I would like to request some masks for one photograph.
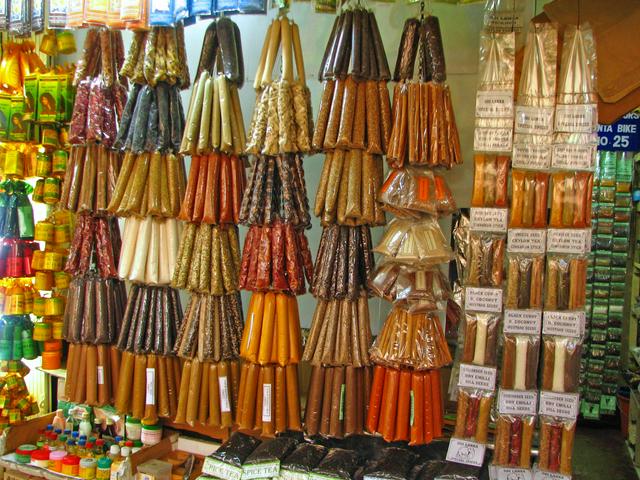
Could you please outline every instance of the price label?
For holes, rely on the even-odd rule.
[[[534,480],[571,480],[571,476],[564,475],[556,472],[550,472],[546,471],[536,470],[534,474]]]
[[[543,229],[509,229],[508,232],[507,251],[513,253],[544,254],[546,247],[546,231]]]
[[[272,390],[272,384],[263,384],[263,391],[262,414],[262,422],[272,422],[272,410],[271,406]]]
[[[259,478],[270,479],[279,476],[280,472],[280,461],[273,461],[275,462],[252,464],[254,465],[243,465],[242,470],[242,480],[250,480]]]
[[[221,412],[225,413],[227,412],[231,412],[228,384],[228,379],[225,375],[220,377],[218,377],[219,387],[220,404],[220,408]]]
[[[570,419],[576,419],[579,411],[579,395],[576,393],[562,393],[547,391],[540,391],[539,414]]]
[[[458,386],[461,387],[474,388],[491,391],[495,389],[496,375],[496,368],[491,367],[487,367],[465,363],[460,365],[460,368]]]
[[[554,335],[558,336],[579,338],[583,336],[585,332],[586,316],[585,311],[544,311],[543,335]]]
[[[581,255],[591,252],[591,229],[547,229],[547,251],[550,253],[564,253]]]
[[[476,117],[491,118],[509,118],[513,117],[513,106],[514,102],[513,97],[513,91],[505,90],[507,91],[478,91],[476,97]]]
[[[514,129],[515,133],[542,135],[549,135],[553,133],[553,119],[554,109],[551,107],[537,107],[517,106],[515,116],[515,125]]]
[[[502,289],[483,288],[473,287],[467,287],[465,290],[465,310],[470,311],[489,312],[500,313],[502,309],[503,292]]]
[[[146,368],[146,392],[145,405],[155,405],[155,368]]]
[[[535,335],[539,335],[542,321],[542,312],[539,310],[505,310],[504,315],[504,321],[503,332],[506,334]]]
[[[506,390],[500,389],[499,394],[498,408],[500,414],[509,415],[536,415],[537,409],[537,391],[528,391]]]
[[[496,467],[496,473],[495,480],[533,480],[533,472],[529,469],[509,467]]]
[[[512,148],[512,136],[513,132],[511,128],[476,128],[474,132],[474,150],[478,152],[511,152]]]
[[[557,132],[576,133],[591,133],[596,131],[597,127],[597,104],[579,105],[569,105],[557,104],[555,112],[555,129]]]
[[[242,468],[231,465],[211,457],[206,457],[203,465],[202,472],[207,475],[216,477],[223,480],[241,480],[242,474]]]
[[[97,366],[97,384],[99,385],[103,385],[104,383],[104,367],[102,366]]]
[[[447,452],[446,461],[479,467],[483,464],[486,446],[479,443],[455,438],[451,438]]]
[[[597,156],[597,149],[595,144],[574,144],[561,143],[553,145],[551,164],[552,168],[571,170],[594,170]]]
[[[521,13],[514,9],[498,10],[492,10],[486,9],[484,16],[484,25],[488,31],[507,32],[519,32],[522,30],[523,22]]]
[[[470,208],[470,230],[503,233],[507,231],[508,209],[502,208]]]
[[[550,168],[552,159],[552,144],[542,144],[518,143],[514,142],[512,160],[512,168],[521,168],[543,170]]]

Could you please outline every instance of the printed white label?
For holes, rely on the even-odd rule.
[[[571,480],[572,477],[555,472],[550,472],[546,471],[536,470],[534,474],[534,480]]]
[[[555,114],[555,129],[557,132],[578,133],[588,133],[595,132],[597,128],[597,104],[579,105],[571,105],[557,104]]]
[[[146,394],[145,405],[155,405],[155,368],[146,368]]]
[[[465,290],[465,309],[469,311],[492,312],[499,313],[502,311],[503,289],[488,288],[467,287]]]
[[[447,453],[446,460],[452,462],[479,467],[483,465],[486,445],[480,443],[454,438],[453,437],[450,441]]]
[[[508,334],[539,335],[542,321],[542,312],[539,310],[505,310],[504,315],[504,320],[503,333]]]
[[[275,462],[253,464],[251,465],[243,465],[242,469],[243,471],[242,476],[242,480],[249,480],[261,478],[269,478],[278,477],[280,473],[280,461],[273,461]]]
[[[522,29],[523,21],[521,13],[517,12],[512,9],[508,9],[504,10],[493,10],[491,11],[487,10],[484,15],[484,25],[488,31],[511,32],[520,32]]]
[[[498,408],[500,414],[509,415],[536,415],[537,409],[537,391],[528,391],[506,390],[500,389],[499,394]]]
[[[495,232],[502,233],[507,231],[508,209],[502,208],[470,208],[470,229],[477,231]]]
[[[591,229],[547,229],[547,252],[552,253],[586,254],[591,251]]]
[[[553,131],[553,117],[554,111],[553,107],[539,107],[517,106],[516,107],[514,132],[518,133],[542,135],[550,135]]]
[[[220,405],[220,409],[222,413],[231,412],[228,384],[228,380],[226,376],[221,376],[223,377],[218,377],[219,387]]]
[[[272,420],[271,398],[272,394],[272,384],[264,384],[263,387],[262,413],[262,422],[271,422]]]
[[[558,336],[579,338],[583,336],[585,332],[586,315],[584,311],[545,311],[542,331],[544,335],[554,335]]]
[[[97,366],[97,384],[99,385],[103,385],[104,383],[104,367],[102,366]]]
[[[512,159],[512,168],[521,168],[543,170],[550,168],[552,160],[552,146],[549,144],[514,143]]]
[[[478,388],[477,389],[492,391],[495,387],[497,369],[495,368],[463,363],[464,364],[460,364],[458,387]]]
[[[225,480],[240,480],[242,475],[242,468],[231,465],[211,457],[206,457],[203,465],[202,472],[207,475],[216,477]]]
[[[560,393],[548,391],[540,391],[539,414],[570,419],[576,419],[579,411],[579,394],[575,393]]]
[[[546,231],[543,229],[509,229],[508,232],[507,251],[513,253],[545,254],[546,245]]]
[[[513,132],[511,128],[475,128],[474,135],[474,150],[478,152],[510,152],[512,149],[512,136]]]
[[[476,117],[491,118],[511,118],[513,115],[513,108],[514,102],[513,95],[513,91],[505,90],[507,91],[478,91],[476,97]]]
[[[551,164],[551,168],[574,170],[594,170],[597,156],[597,145],[571,144],[561,143],[553,145]]]
[[[496,480],[532,480],[533,476],[533,472],[529,469],[509,467],[496,467]]]
[[[281,468],[280,471],[280,478],[283,480],[309,480],[309,474],[307,473],[293,471]]]

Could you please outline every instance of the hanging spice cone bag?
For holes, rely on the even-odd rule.
[[[255,431],[267,437],[286,430],[302,430],[297,365],[301,358],[300,324],[296,296],[306,292],[305,279],[311,282],[313,265],[304,229],[311,226],[301,157],[311,151],[311,112],[309,92],[306,86],[298,26],[284,15],[275,19],[268,28],[254,85],[257,94],[255,107],[245,150],[251,155],[252,165],[240,208],[239,221],[249,227],[243,250],[239,273],[239,287],[252,292],[240,345],[240,355],[245,361],[242,366],[235,422],[240,430]],[[277,81],[271,76],[279,51],[282,57],[282,73]],[[294,58],[298,77],[294,78]]]
[[[159,417],[174,418],[177,412],[178,394],[182,386],[180,360],[171,354],[183,317],[178,291],[169,286],[174,274],[182,226],[177,219],[186,184],[184,161],[179,151],[185,123],[179,92],[189,86],[184,40],[184,26],[178,22],[175,27],[153,27],[147,32],[136,32],[119,74],[128,78],[131,84],[113,147],[124,152],[122,166],[106,210],[120,217],[126,217],[121,251],[117,271],[118,277],[133,282],[116,343],[118,350],[122,352],[114,404],[117,411],[140,419],[143,424],[155,424]]]
[[[437,221],[438,217],[449,215],[456,207],[440,167],[449,168],[461,162],[459,142],[446,77],[442,40],[437,17],[420,17],[406,20],[400,44],[394,77],[397,82],[394,93],[390,139],[387,145],[387,160],[391,169],[378,197],[384,209],[395,215],[374,251],[382,255],[383,259],[370,278],[370,286],[375,294],[393,302],[394,306],[370,351],[372,361],[375,365],[366,421],[367,431],[379,433],[386,441],[408,441],[410,445],[426,444],[443,435],[443,405],[439,369],[453,361],[445,339],[442,321],[444,308],[451,296],[449,283],[438,264],[446,264],[454,257]]]
[[[476,99],[474,142],[474,176],[469,223],[457,237],[457,248],[466,263],[463,279],[464,297],[464,320],[460,325],[459,376],[457,383],[457,408],[455,429],[447,454],[447,461],[476,466],[482,466],[486,446],[489,441],[489,421],[496,390],[499,339],[503,321],[503,299],[505,291],[505,261],[507,246],[508,210],[507,184],[513,146],[515,34],[514,28],[502,29],[487,23],[481,33],[480,46],[479,81]],[[531,272],[533,259],[522,259],[514,255],[509,257],[509,265],[529,267],[528,276],[524,276],[516,294],[522,293],[523,297],[507,298],[506,302],[513,308],[529,308],[540,295],[532,295]],[[522,439],[522,420],[517,418],[518,434]],[[533,176],[530,187],[535,191],[537,177]],[[526,425],[533,426],[534,417],[526,419]],[[534,227],[531,221],[519,227]],[[504,417],[505,425],[510,424],[511,417]],[[490,18],[495,11],[490,10],[484,21]],[[539,343],[533,342],[532,353]],[[527,352],[527,341],[521,351]],[[505,415],[513,412],[499,411]]]
[[[545,279],[545,296],[542,333],[542,361],[539,409],[540,419],[538,470],[572,476],[572,451],[579,405],[578,395],[581,351],[585,336],[585,317],[588,256],[591,249],[591,197],[598,142],[597,133],[596,56],[592,29],[586,24],[567,27],[563,38],[558,76],[551,164],[551,202],[549,226],[547,233],[547,253]],[[553,405],[563,405],[562,414]]]
[[[240,380],[239,354],[242,331],[242,308],[238,287],[240,264],[240,250],[237,226],[243,189],[245,184],[244,163],[245,135],[238,94],[244,75],[241,41],[237,25],[228,18],[224,17],[211,23],[206,32],[181,147],[182,153],[191,156],[191,167],[179,218],[187,222],[180,240],[172,286],[189,290],[191,298],[174,344],[174,353],[185,360],[181,368],[181,380],[175,422],[227,429],[233,425],[237,409]]]
[[[128,80],[118,72],[125,58],[121,33],[103,28],[89,29],[74,80],[77,91],[69,131],[69,139],[72,145],[67,164],[67,171],[61,190],[60,207],[77,213],[74,232],[64,267],[65,273],[72,277],[63,319],[63,337],[70,343],[67,365],[67,378],[64,395],[69,401],[91,405],[111,405],[115,397],[120,364],[120,354],[114,345],[124,315],[127,299],[124,281],[118,278],[117,265],[122,245],[117,221],[107,210],[122,163],[122,154],[112,148],[118,132],[118,122],[124,110]],[[64,235],[55,225],[54,235]]]
[[[317,257],[311,291],[318,301],[303,358],[313,365],[305,415],[305,427],[308,435],[319,434],[340,437],[363,432],[371,383],[369,350],[371,335],[368,305],[369,289],[367,282],[374,269],[370,228],[386,223],[384,212],[378,198],[383,179],[382,159],[390,133],[391,115],[387,83],[391,77],[374,13],[358,5],[344,8],[336,18],[320,67],[319,79],[324,85],[311,147],[326,154],[314,206],[314,214],[320,218],[323,229]]]

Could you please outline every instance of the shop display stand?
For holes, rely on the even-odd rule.
[[[614,139],[609,143],[609,135],[603,131],[600,135],[600,148],[594,183],[592,214],[592,251],[589,258],[587,290],[587,336],[584,353],[581,363],[581,413],[584,418],[595,420],[616,414],[618,385],[620,381],[620,369],[626,362],[628,347],[625,343],[625,335],[633,336],[630,319],[630,305],[637,289],[636,276],[627,274],[633,270],[633,249],[632,234],[636,224],[634,220],[632,198],[634,163],[634,152],[611,150],[616,143]],[[617,124],[625,124],[624,118],[612,126],[611,131],[618,131]],[[632,288],[627,288],[630,279]]]
[[[483,463],[489,439],[490,414],[496,393],[499,333],[503,322],[503,299],[505,291],[504,266],[507,243],[508,211],[507,186],[510,158],[513,149],[515,33],[512,29],[500,32],[486,26],[481,35],[480,78],[476,100],[476,126],[474,136],[474,182],[468,231],[459,240],[458,251],[464,252],[466,264],[462,281],[464,289],[464,321],[461,326],[464,338],[460,360],[460,371],[458,381],[457,410],[455,427],[447,455],[447,461],[480,467]]]

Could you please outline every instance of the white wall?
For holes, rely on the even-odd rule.
[[[479,42],[484,2],[467,5],[456,5],[428,2],[431,13],[439,18],[444,43],[447,71],[461,142],[464,164],[445,173],[459,207],[469,206],[472,177],[472,144]],[[294,2],[288,15],[299,25],[308,84],[311,91],[314,110],[320,104],[321,86],[317,79],[317,73],[335,15],[315,13],[312,2]],[[252,85],[267,27],[272,19],[277,15],[277,10],[271,9],[267,15],[237,15],[232,18],[240,27],[246,75],[245,85],[240,94],[245,123],[248,129],[256,96]],[[419,4],[407,5],[404,0],[394,3],[369,3],[375,13],[391,69],[395,66],[398,45],[405,19],[419,13]],[[202,20],[186,28],[185,34],[189,68],[193,81],[205,31],[211,21]],[[306,158],[304,165],[309,198],[312,206],[323,162],[322,154]],[[378,333],[390,305],[383,300],[371,299],[370,304],[371,323],[374,333]],[[300,316],[303,327],[309,327],[316,301],[309,293],[299,298]],[[322,230],[317,219],[313,217],[313,227],[307,234],[314,260]],[[527,7],[523,16],[525,21],[532,17],[535,6],[534,1],[526,1]],[[79,49],[84,39],[85,32],[80,30],[76,35]],[[132,36],[130,32],[124,32],[125,48],[129,47]],[[183,104],[187,108],[191,91],[183,91]],[[373,231],[375,241],[384,229],[376,227]],[[449,234],[449,222],[443,222],[445,236]],[[248,293],[243,291],[243,304],[248,305]],[[246,229],[241,227],[242,239]]]

